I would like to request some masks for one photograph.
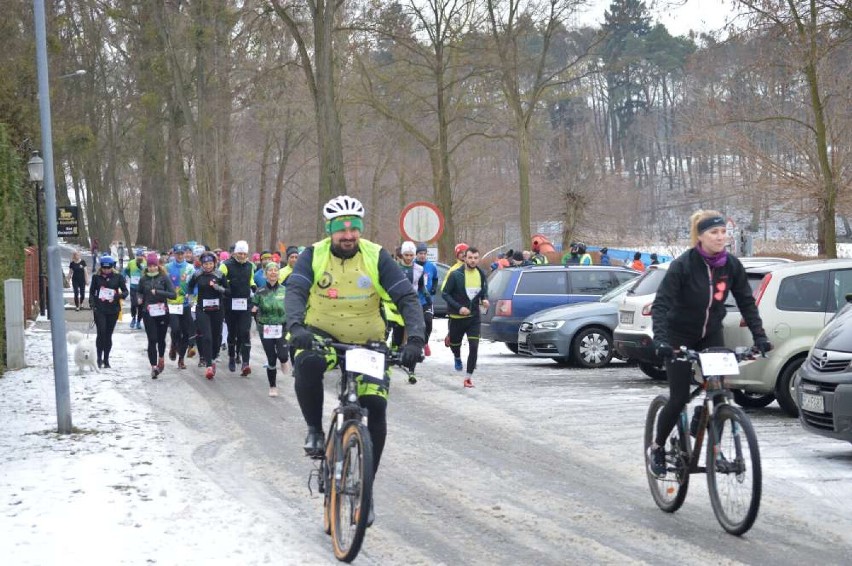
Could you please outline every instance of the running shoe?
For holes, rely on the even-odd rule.
[[[205,376],[208,380],[212,380],[213,379],[215,374],[215,370],[214,367],[210,366],[206,368]]]
[[[183,357],[179,357],[177,364],[177,367],[182,370],[187,368],[186,367]]]
[[[454,366],[456,371],[462,371],[463,369],[463,364],[461,359],[459,358],[455,358],[454,362]]]
[[[427,342],[424,347],[424,355],[427,356],[431,356],[431,350],[429,345]]]
[[[325,442],[323,430],[309,426],[304,446],[305,454],[311,456],[320,456],[323,454],[324,440]]]
[[[164,363],[164,358],[159,356],[158,361],[157,366],[156,366],[159,372],[163,372],[165,364]]]
[[[463,383],[463,386],[466,388],[473,388],[475,387],[473,383],[471,378],[466,378]]]
[[[176,360],[177,356],[177,350],[175,346],[171,344],[169,351],[169,359],[172,361]]]
[[[194,346],[190,346],[186,354],[187,359],[188,358],[193,358],[196,354],[196,347]]]
[[[654,475],[658,477],[665,477],[666,473],[666,460],[665,449],[662,447],[656,446],[649,446],[646,456],[647,456],[648,470]]]
[[[157,379],[160,372],[157,366],[152,366],[151,378],[153,379]]]
[[[246,377],[251,373],[251,369],[249,363],[246,362],[242,364],[241,369],[241,376]]]
[[[269,392],[269,397],[278,397],[278,388],[276,387],[270,387]]]
[[[236,361],[234,357],[229,357],[228,367],[229,371],[234,372],[236,371]]]

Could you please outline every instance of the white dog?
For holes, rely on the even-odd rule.
[[[78,373],[82,374],[86,368],[90,369],[95,372],[99,372],[95,360],[94,350],[91,344],[85,341],[77,343],[74,353],[74,360],[78,369]]]
[[[72,330],[67,333],[66,342],[71,345],[75,345],[81,343],[85,339],[85,335],[81,332]]]

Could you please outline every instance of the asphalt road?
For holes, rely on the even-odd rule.
[[[375,488],[376,524],[369,530],[358,564],[565,564],[572,563],[737,564],[852,564],[852,446],[808,434],[775,406],[750,412],[760,441],[764,474],[762,506],[755,527],[742,538],[725,534],[714,518],[703,476],[694,476],[685,506],[675,514],[664,514],[654,504],[647,487],[642,452],[642,428],[648,403],[664,389],[635,368],[618,364],[603,370],[578,370],[514,356],[500,344],[483,343],[474,389],[462,388],[462,374],[452,370],[452,356],[442,344],[446,322],[438,320],[431,341],[433,354],[418,370],[419,382],[411,387],[399,376],[391,390],[388,440]],[[301,455],[305,429],[294,395],[291,376],[279,377],[280,398],[268,398],[262,350],[255,337],[250,378],[242,378],[223,369],[211,383],[196,366],[179,372],[172,361],[159,381],[134,377],[122,385],[127,395],[152,405],[162,419],[167,440],[237,499],[266,515],[271,520],[298,517],[302,532],[281,534],[314,541],[321,556],[334,563],[329,539],[321,530],[321,497],[307,493],[307,479],[313,463]],[[68,312],[69,329],[83,329],[91,314]],[[326,407],[331,410],[336,371],[326,378]],[[146,368],[144,332],[138,331],[140,373]],[[129,332],[126,318],[116,331]]]

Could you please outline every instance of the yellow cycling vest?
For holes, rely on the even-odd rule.
[[[309,298],[305,321],[307,325],[326,331],[344,342],[361,343],[372,340],[382,340],[385,336],[385,323],[380,314],[379,308],[383,307],[389,320],[403,324],[403,320],[388,294],[380,284],[378,268],[380,245],[361,238],[359,244],[360,254],[345,263],[333,261],[330,251],[331,244],[330,237],[314,244],[312,266],[314,281],[309,293]],[[322,282],[329,275],[335,286],[332,290]],[[372,296],[364,294],[368,287],[377,293]],[[348,297],[354,299],[350,304],[345,303]],[[364,275],[367,279],[365,286]]]

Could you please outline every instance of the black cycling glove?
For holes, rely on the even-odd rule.
[[[772,350],[773,346],[766,336],[762,336],[754,339],[754,346],[760,353],[764,355]]]
[[[424,341],[421,337],[410,337],[403,349],[401,350],[400,361],[403,366],[411,371],[413,371],[417,363],[422,362]]]
[[[301,350],[307,350],[312,348],[314,340],[314,335],[304,326],[296,324],[296,325],[291,326],[289,343],[293,348]]]
[[[663,358],[667,359],[673,357],[674,351],[671,345],[666,342],[662,341],[657,341],[655,340],[653,344],[656,355]]]

